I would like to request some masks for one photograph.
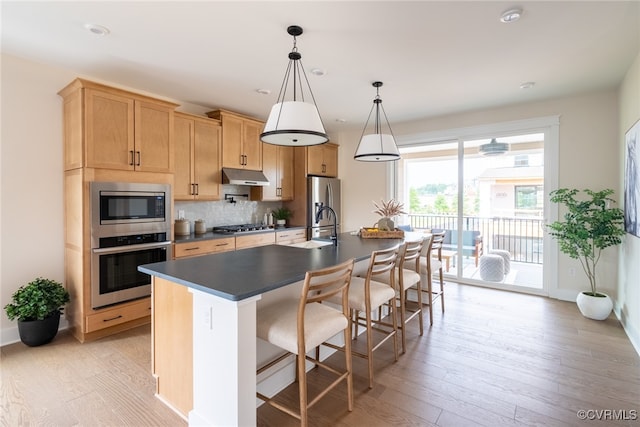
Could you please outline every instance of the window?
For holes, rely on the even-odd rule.
[[[515,212],[516,216],[542,216],[544,194],[542,185],[524,185],[522,186],[515,186]]]

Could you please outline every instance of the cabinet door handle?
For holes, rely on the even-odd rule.
[[[217,247],[226,246],[230,243],[219,243],[221,244],[216,244]]]
[[[190,195],[195,195],[195,184],[193,183],[189,184],[191,185],[191,188]]]
[[[107,319],[103,319],[103,322],[106,322],[116,320],[123,317],[122,315],[118,315],[118,316],[111,318]]]
[[[141,164],[141,153],[140,151],[136,151],[137,159],[137,161],[136,166],[140,166]]]
[[[326,173],[326,164],[323,163],[322,166],[322,173]]]
[[[195,190],[194,196],[195,195],[199,195],[199,184],[197,183],[194,184]]]
[[[185,248],[185,251],[189,251],[201,249],[198,247],[192,247],[190,248]]]
[[[130,156],[130,160],[129,165],[132,166],[134,165],[134,151],[132,150],[129,151]]]

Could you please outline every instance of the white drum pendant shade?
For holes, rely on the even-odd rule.
[[[382,100],[379,95],[379,88],[384,84],[379,81],[375,81],[371,85],[376,88],[376,95],[370,112],[364,127],[362,136],[354,155],[354,159],[360,161],[379,162],[400,160],[400,154],[395,141],[391,127],[382,106]],[[368,124],[373,113],[374,119],[373,133],[366,134]],[[383,125],[386,123],[387,134],[383,132]],[[384,117],[384,123],[381,121]]]
[[[372,161],[376,162],[385,161],[391,161],[399,159],[400,155],[393,136],[389,134],[371,134],[363,136],[354,155],[354,159],[361,161]]]
[[[306,146],[323,144],[329,140],[325,130],[316,106],[310,103],[299,101],[288,101],[278,103],[273,106],[260,138],[264,142],[275,145],[294,146]]]

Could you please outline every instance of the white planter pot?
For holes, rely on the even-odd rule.
[[[583,292],[578,294],[576,301],[578,307],[582,315],[588,318],[596,320],[604,320],[608,317],[612,310],[613,306],[612,299],[607,295],[603,293],[604,297],[596,297],[588,295]]]

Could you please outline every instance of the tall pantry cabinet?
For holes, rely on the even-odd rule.
[[[82,79],[75,79],[58,93],[63,99],[64,141],[64,185],[65,285],[72,296],[65,313],[73,334],[80,342],[105,336],[150,322],[151,309],[150,298],[146,298],[98,309],[91,308],[91,253],[90,182],[97,181],[133,182],[173,184],[174,160],[173,133],[174,110],[177,104],[114,88]]]

